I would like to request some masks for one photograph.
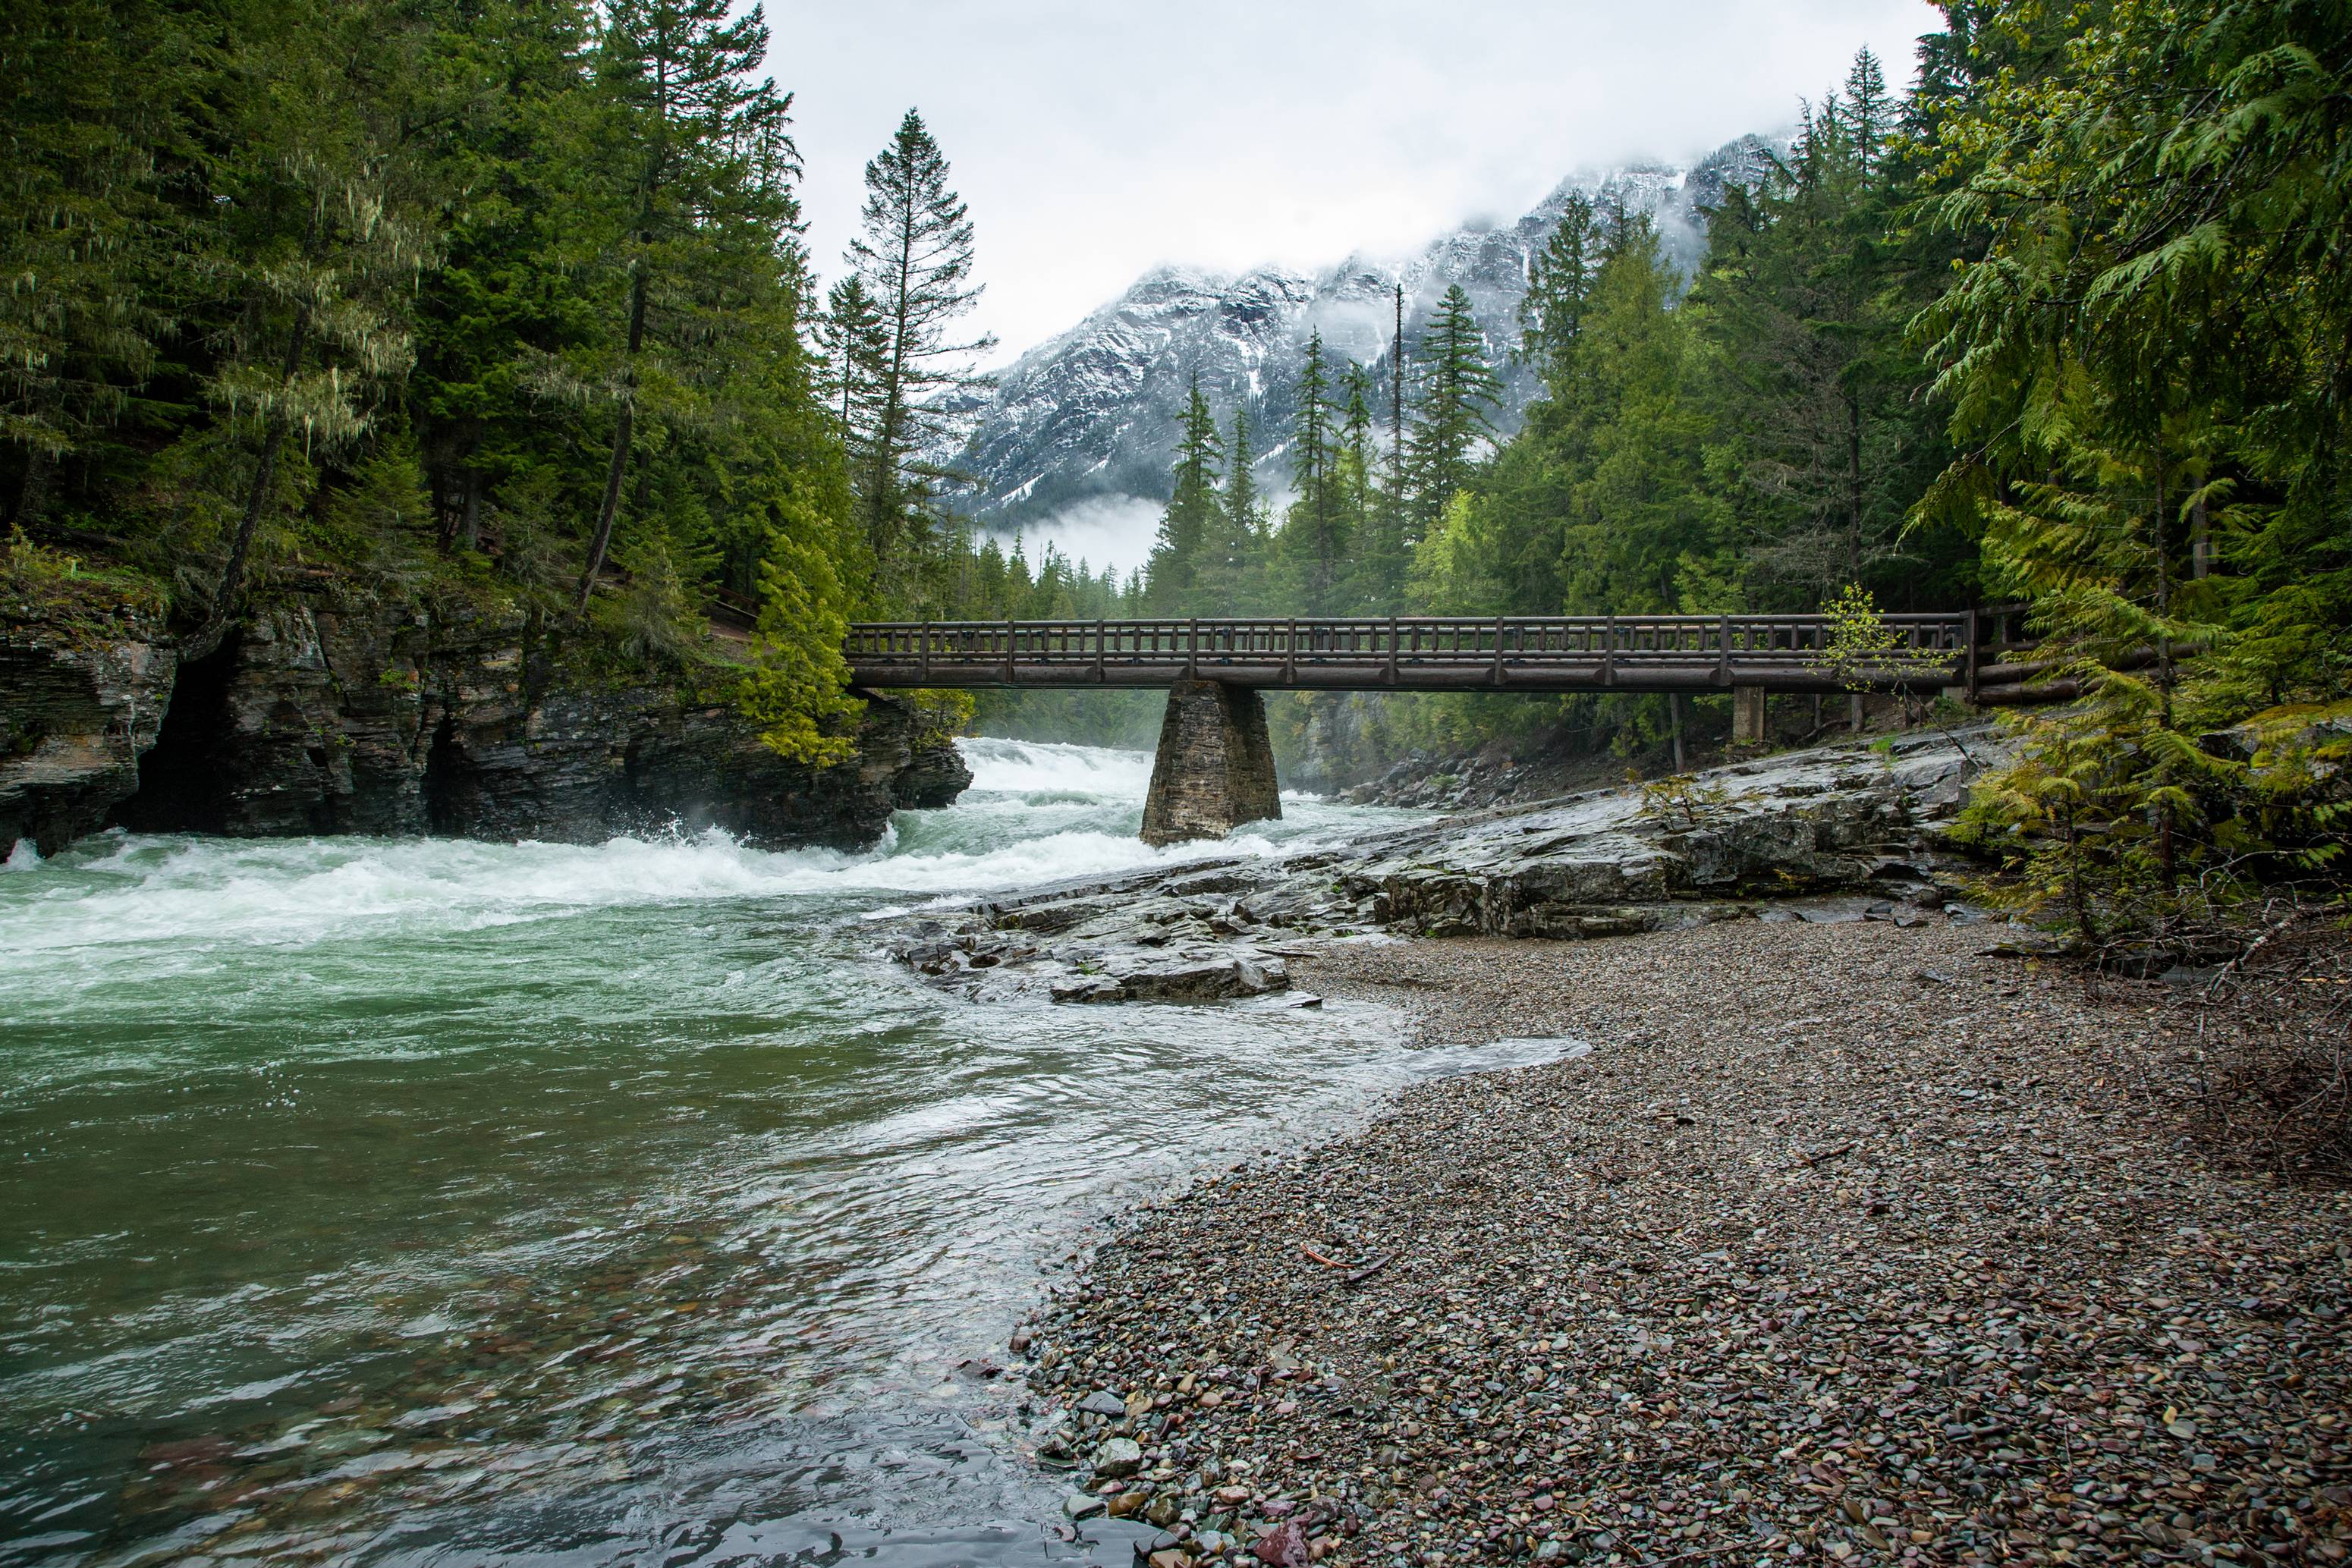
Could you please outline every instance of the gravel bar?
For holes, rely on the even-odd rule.
[[[1071,1482],[1068,1513],[1148,1520],[1153,1568],[1215,1559],[1286,1568],[1322,1560],[1405,1568],[1484,1562],[1695,1563],[2343,1563],[2352,1536],[2347,1305],[2352,1194],[2282,1186],[2224,1166],[2190,1135],[2165,1083],[2195,1070],[2195,1045],[2158,985],[2101,985],[1991,951],[2000,927],[1780,919],[1583,944],[1483,939],[1334,945],[1297,963],[1299,984],[1399,1005],[1430,1044],[1562,1035],[1591,1042],[1589,1056],[1416,1086],[1359,1135],[1248,1163],[1123,1220],[1016,1344],[1050,1410],[1037,1456]]]

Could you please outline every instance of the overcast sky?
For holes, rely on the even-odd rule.
[[[1836,84],[1857,47],[1878,50],[1894,82],[1907,82],[1915,38],[1939,20],[1923,0],[1204,0],[1149,5],[1105,0],[769,0],[772,75],[795,96],[811,246],[824,277],[837,277],[862,197],[862,169],[910,105],[919,108],[946,152],[976,224],[984,301],[974,319],[1013,353],[1071,325],[1155,264],[1178,261],[1233,271],[1267,261],[1319,267],[1348,254],[1401,255],[1465,219],[1517,217],[1571,171],[1646,158],[1681,162],[1747,131],[1785,128],[1804,99]]]

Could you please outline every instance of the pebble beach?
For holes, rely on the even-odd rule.
[[[1149,1522],[1152,1568],[1219,1561],[1286,1568],[1318,1561],[1423,1568],[1471,1563],[2343,1563],[2352,1541],[2351,1194],[2278,1184],[2219,1155],[2185,1125],[2176,1088],[2205,1051],[2159,984],[2100,983],[1998,950],[2001,927],[1942,921],[1807,923],[1782,915],[1612,940],[1336,943],[1293,963],[1297,986],[1391,1004],[1430,1045],[1559,1037],[1562,1060],[1411,1088],[1360,1133],[1318,1146],[1275,1150],[1117,1222],[1082,1272],[1015,1341],[1047,1416],[1036,1456],[1069,1484],[1068,1515]]]

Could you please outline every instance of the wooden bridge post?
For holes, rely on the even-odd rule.
[[[1107,622],[1099,617],[1096,624],[1095,675],[1098,685],[1107,682],[1106,659]]]
[[[1188,679],[1198,679],[1198,617],[1192,617],[1188,623],[1187,644],[1188,648],[1187,674]]]
[[[1504,685],[1504,643],[1506,629],[1506,617],[1497,615],[1495,625],[1495,643],[1491,679],[1493,685],[1498,687]]]
[[[1009,686],[1015,683],[1015,653],[1017,640],[1017,622],[1009,617],[1006,623],[1003,664],[1004,680]]]
[[[1964,685],[1967,700],[1972,707],[1977,704],[1979,695],[1979,612],[1972,602],[1967,612],[1964,673]]]
[[[1716,674],[1716,685],[1728,687],[1731,678],[1731,622],[1728,613],[1719,617],[1718,640],[1718,658]]]
[[[928,682],[931,666],[930,636],[932,622],[926,621],[922,624],[919,633],[919,665],[923,678]]]
[[[1287,622],[1284,666],[1286,684],[1295,684],[1297,672],[1297,622],[1295,617]]]
[[[1616,643],[1617,632],[1616,616],[1612,612],[1606,618],[1604,629],[1604,644],[1601,669],[1601,682],[1604,686],[1613,686],[1616,674]]]
[[[1387,684],[1392,686],[1398,684],[1400,676],[1399,653],[1399,618],[1393,615],[1389,618],[1388,630],[1388,654],[1385,676]]]

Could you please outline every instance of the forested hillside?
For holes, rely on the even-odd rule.
[[[1868,53],[1809,108],[1789,156],[1714,208],[1702,267],[1679,275],[1644,217],[1571,201],[1533,267],[1516,350],[1547,388],[1516,436],[1493,439],[1496,371],[1459,290],[1404,349],[1402,387],[1308,346],[1291,428],[1269,434],[1196,396],[1182,424],[1170,503],[1138,603],[1159,613],[1615,613],[1925,609],[2030,602],[2052,693],[2081,700],[2027,725],[2026,759],[1983,791],[1971,831],[2025,873],[2028,900],[2065,903],[2084,925],[2179,901],[2192,873],[2300,874],[2336,853],[2335,813],[2314,790],[2345,748],[2347,489],[2352,9],[2339,4],[2231,4],[2189,12],[2124,3],[2069,11],[1952,0],[1904,93]],[[1467,744],[1504,731],[1562,727],[1594,745],[1640,746],[1664,727],[1663,696],[1403,698],[1349,715],[1359,748]],[[1287,441],[1293,488],[1278,517],[1253,485],[1247,454],[1270,434]],[[1289,722],[1310,730],[1349,699],[1297,697]]]
[[[68,0],[12,9],[0,29],[8,172],[0,186],[0,490],[14,533],[7,570],[21,595],[102,567],[147,578],[166,596],[185,658],[215,647],[256,597],[307,574],[340,574],[403,592],[484,596],[527,607],[555,640],[629,666],[749,668],[743,696],[782,751],[819,760],[841,752],[839,630],[845,618],[940,599],[971,559],[911,454],[935,436],[922,405],[971,358],[950,324],[970,305],[972,239],[938,148],[914,113],[869,168],[866,234],[825,305],[801,234],[791,97],[762,74],[771,38],[762,15],[710,0],[460,5],[394,0],[215,0],[121,5]],[[704,636],[707,612],[760,615],[750,650]]]
[[[955,512],[958,476],[926,465],[973,402],[973,226],[918,114],[868,165],[864,236],[828,283],[801,242],[789,95],[765,78],[766,24],[713,0],[541,5],[201,0],[131,6],[58,0],[0,23],[9,163],[0,192],[0,474],[19,590],[101,565],[152,580],[194,654],[220,640],[251,595],[320,570],[525,602],[554,635],[638,663],[724,661],[777,747],[815,760],[840,754],[838,629],[851,616],[1803,611],[1859,593],[1884,610],[2031,600],[2055,684],[2082,701],[2034,724],[2028,759],[1987,793],[1977,830],[2090,919],[2085,868],[2161,903],[2198,867],[2307,864],[2334,852],[2312,781],[2333,770],[2346,669],[2352,7],[2337,0],[2160,6],[1949,0],[1905,89],[1868,55],[1810,106],[1790,152],[1712,208],[1705,260],[1685,277],[1641,214],[1570,200],[1533,268],[1518,321],[1478,324],[1459,288],[1383,360],[1356,364],[1309,341],[1285,428],[1195,392],[1182,418],[1168,507],[1148,570],[1124,581],[973,538]],[[1664,722],[1661,698],[1575,696],[1395,703],[1358,747],[1470,742],[1511,727],[1567,727],[1595,745],[1638,745]],[[1496,440],[1491,333],[1544,385],[1522,431]],[[1291,477],[1276,513],[1250,459],[1279,443]],[[711,612],[758,616],[740,653],[701,634]]]

